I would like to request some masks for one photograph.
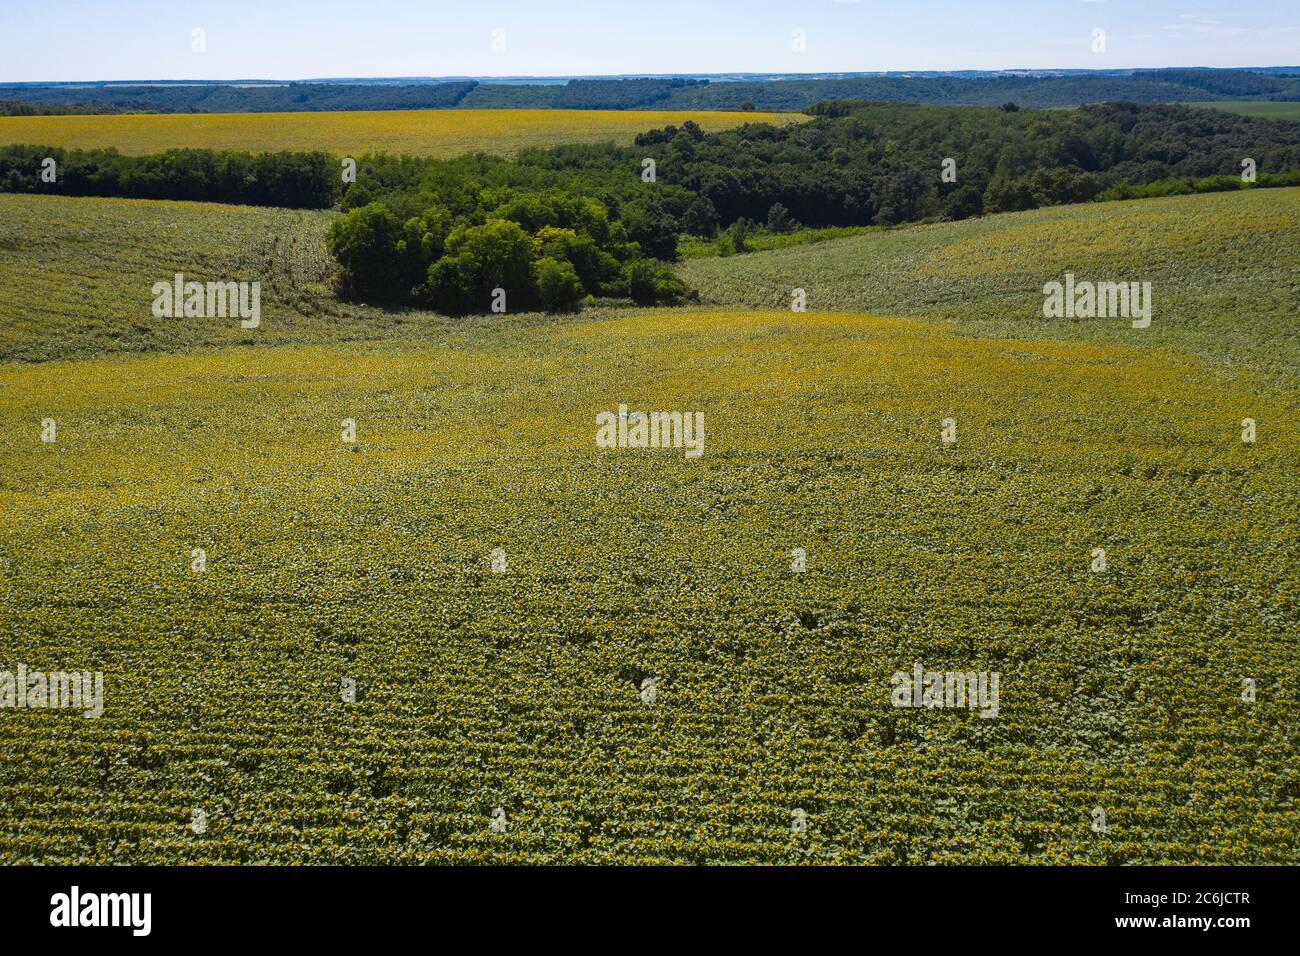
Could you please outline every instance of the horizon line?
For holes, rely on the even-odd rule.
[[[1064,67],[1054,68],[1009,67],[993,69],[963,68],[948,70],[921,69],[913,70],[824,70],[808,72],[759,71],[671,72],[665,73],[547,74],[354,76],[344,75],[294,78],[246,77],[215,79],[85,79],[63,80],[0,80],[0,86],[22,86],[102,84],[135,85],[199,85],[325,83],[345,81],[354,82],[411,83],[484,81],[501,83],[505,82],[591,80],[751,77],[771,77],[771,81],[836,77],[873,77],[924,78],[929,75],[984,74],[1102,74],[1196,70],[1220,72],[1245,72],[1291,70],[1300,73],[1300,65],[1277,64],[1250,66],[1215,67],[1199,65],[1149,67],[1137,66],[1121,66],[1097,69]]]

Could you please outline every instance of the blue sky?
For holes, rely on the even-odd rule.
[[[562,75],[691,72],[815,72],[820,71],[1291,65],[1300,63],[1300,0],[1199,1],[1195,0],[220,0],[6,0],[0,39],[0,82],[111,79],[206,79],[440,75]],[[1106,52],[1092,52],[1092,34],[1106,29]],[[206,51],[194,52],[193,30],[205,30]],[[794,30],[804,30],[806,51],[794,51]],[[504,31],[504,51],[493,51],[493,30]]]

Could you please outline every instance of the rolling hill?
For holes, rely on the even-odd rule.
[[[684,309],[589,311],[569,319],[524,314],[465,320],[341,305],[330,296],[322,213],[134,201],[0,195],[0,571],[7,593],[0,617],[8,659],[34,670],[93,669],[105,673],[104,716],[25,708],[0,720],[0,861],[7,863],[1297,863],[1298,788],[1294,763],[1300,522],[1292,502],[1300,445],[1294,398],[1295,189],[1041,210],[683,265],[714,304]],[[1043,321],[1041,281],[1066,269],[1157,283],[1152,328]],[[263,280],[268,304],[256,333],[228,320],[153,318],[149,287],[176,270],[198,278]],[[596,416],[619,407],[704,413],[705,453],[597,447]],[[917,668],[1000,675],[997,720],[970,709],[896,707],[894,677]],[[810,312],[788,310],[790,284],[806,287]],[[1254,445],[1240,439],[1245,417],[1259,423]]]

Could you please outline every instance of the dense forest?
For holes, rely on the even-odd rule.
[[[444,160],[386,156],[361,157],[355,182],[344,184],[338,160],[321,153],[251,154],[179,149],[155,156],[125,157],[111,150],[79,151],[26,146],[0,148],[0,190],[201,200],[315,208],[339,207],[344,213],[331,230],[331,248],[342,267],[344,292],[368,301],[427,305],[449,313],[488,311],[495,289],[504,289],[511,308],[576,309],[589,297],[630,297],[639,303],[680,302],[688,293],[667,264],[677,258],[680,235],[716,237],[743,252],[745,233],[758,227],[779,233],[805,227],[889,225],[1112,198],[1243,188],[1242,159],[1254,159],[1259,187],[1300,183],[1300,125],[1172,105],[1108,104],[1066,111],[835,102],[815,105],[809,122],[782,127],[756,123],[708,135],[692,122],[640,134],[632,146],[597,144],[526,150],[513,160],[480,155]],[[55,183],[41,177],[43,158],[54,158],[59,172]]]
[[[1267,75],[1243,71],[1219,70],[1160,70],[1136,72],[1130,75],[1088,74],[1058,76],[934,77],[867,77],[836,79],[792,79],[768,82],[714,83],[706,89],[686,89],[678,91],[657,109],[738,109],[750,103],[758,110],[804,110],[818,102],[839,99],[928,104],[996,106],[1009,101],[1031,108],[1075,106],[1119,101],[1143,103],[1212,101],[1225,99],[1300,100],[1300,77]]]
[[[0,147],[0,192],[37,192],[69,195],[202,201],[297,208],[330,208],[343,197],[339,161],[323,152],[284,152],[255,154],[227,151],[180,149],[147,156],[125,156],[114,149],[80,150],[38,146],[14,145]]]
[[[49,103],[34,103],[0,100],[0,116],[74,115],[123,113],[129,111],[121,106],[107,103],[67,104]]]
[[[433,163],[373,157],[342,201],[348,214],[334,226],[332,245],[353,294],[426,304],[448,312],[484,311],[501,275],[514,276],[518,300],[552,309],[576,307],[583,295],[631,295],[640,302],[677,301],[684,293],[656,263],[676,260],[679,235],[711,236],[727,228],[735,251],[743,251],[745,232],[758,226],[781,232],[804,226],[884,225],[1140,195],[1242,188],[1242,157],[1255,159],[1259,185],[1300,184],[1300,127],[1186,107],[1112,104],[1068,112],[832,102],[813,108],[817,120],[783,128],[758,123],[710,135],[692,123],[645,133],[630,147],[579,144],[524,152],[514,161],[476,157]],[[564,270],[569,283],[560,299],[530,285],[522,261],[531,236],[535,263]],[[506,270],[493,264],[494,251],[508,248],[519,261]],[[653,269],[637,289],[629,285],[635,269]],[[942,174],[945,159],[952,159],[950,183]],[[647,161],[653,161],[654,182],[646,182]]]
[[[804,110],[818,102],[837,99],[960,105],[997,105],[1009,101],[1031,108],[1075,106],[1105,102],[1191,102],[1235,99],[1300,101],[1300,77],[1238,70],[1143,70],[1126,75],[1100,73],[1053,76],[872,76],[831,79],[784,79],[738,82],[661,78],[629,79],[573,79],[565,83],[480,83],[470,80],[434,83],[292,83],[281,85],[168,84],[105,84],[0,87],[0,100],[42,105],[48,109],[87,110],[108,107],[119,110],[163,112],[240,112],[457,108],[543,108],[708,110]]]
[[[49,112],[92,112],[109,110],[117,112],[199,113],[244,112],[302,112],[356,110],[433,109],[454,107],[477,85],[471,81],[424,84],[365,84],[292,83],[281,85],[231,85],[204,83],[157,85],[137,84],[0,87],[0,100],[15,103],[41,104]]]

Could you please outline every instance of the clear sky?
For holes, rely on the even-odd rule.
[[[749,0],[190,0],[2,0],[0,12],[0,82],[63,80],[297,78],[360,76],[473,76],[832,71],[1294,65],[1300,63],[1300,0]],[[1106,51],[1093,52],[1093,30],[1106,29]],[[206,50],[196,53],[192,36],[195,29],[205,30]],[[804,30],[806,50],[795,51],[794,30]]]

